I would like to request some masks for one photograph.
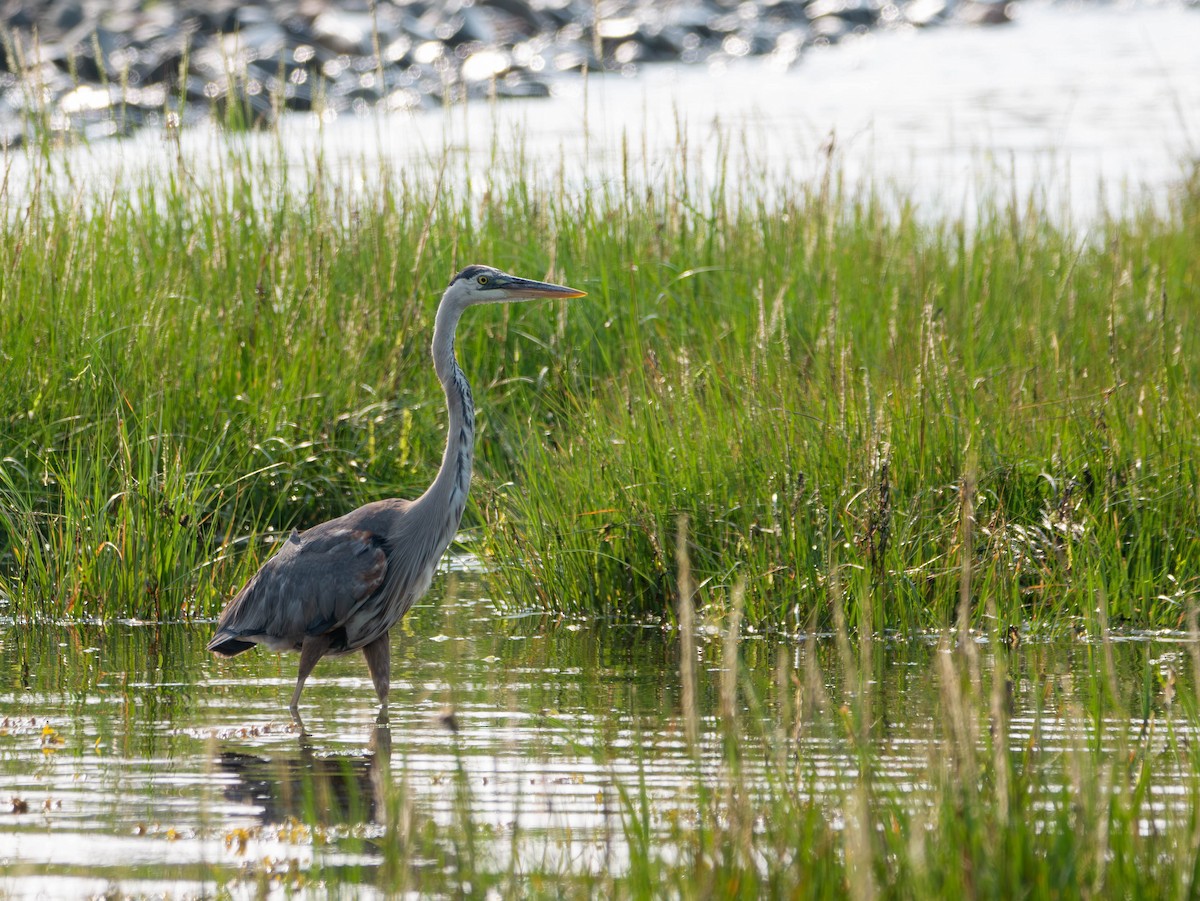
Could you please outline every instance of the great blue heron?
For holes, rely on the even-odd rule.
[[[454,354],[455,329],[465,308],[479,304],[582,296],[586,293],[570,287],[516,277],[487,266],[470,265],[453,277],[436,311],[432,348],[434,368],[445,392],[449,418],[446,446],[439,471],[429,488],[416,500],[386,499],[369,503],[345,515],[291,535],[223,610],[208,649],[221,656],[234,656],[260,643],[275,651],[300,651],[298,678],[289,708],[296,715],[303,686],[319,658],[362,650],[381,704],[386,711],[390,668],[389,630],[428,589],[439,561],[457,531],[466,504],[473,462],[474,410],[471,390]]]

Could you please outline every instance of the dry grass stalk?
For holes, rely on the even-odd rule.
[[[678,520],[676,558],[678,578],[678,622],[680,633],[680,664],[681,702],[685,736],[689,749],[693,755],[697,754],[699,734],[699,718],[697,706],[696,652],[693,595],[694,591],[690,573],[690,563],[687,551],[687,537],[688,521],[686,515],[681,515]]]

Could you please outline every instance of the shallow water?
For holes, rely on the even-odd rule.
[[[445,579],[394,635],[392,704],[388,724],[380,724],[366,667],[359,656],[322,661],[302,697],[303,733],[286,716],[296,657],[256,652],[218,661],[203,650],[212,624],[5,627],[0,641],[0,894],[13,897],[90,895],[118,886],[125,893],[193,896],[227,888],[236,894],[311,882],[363,890],[379,885],[397,817],[386,813],[402,787],[418,835],[423,822],[448,828],[468,812],[479,853],[501,869],[515,852],[525,872],[537,868],[577,874],[620,871],[629,859],[622,826],[622,793],[645,791],[663,833],[694,805],[697,771],[689,760],[681,724],[675,633],[656,626],[622,626],[501,615],[484,599],[476,576],[460,572]],[[738,713],[747,782],[753,786],[776,758],[793,761],[802,791],[828,803],[830,822],[838,824],[843,790],[853,782],[859,758],[851,752],[841,705],[853,701],[832,639],[750,637],[740,645],[744,673]],[[1013,746],[1054,756],[1089,740],[1114,750],[1170,726],[1189,733],[1163,693],[1164,674],[1188,671],[1186,648],[1176,636],[1150,636],[1111,643],[1122,707],[1139,715],[1109,717],[1095,736],[1071,712],[1090,706],[1103,688],[1097,675],[1100,647],[1088,641],[1027,645],[1007,654],[1013,676],[1009,697]],[[929,780],[931,750],[943,727],[933,641],[875,642],[869,687],[876,789],[917,799]],[[700,635],[702,773],[720,770],[723,732],[717,697],[722,664],[720,636],[710,627]],[[1169,755],[1160,755],[1145,830],[1186,812],[1186,792],[1175,793]],[[825,694],[816,711],[795,731],[783,725],[792,689],[811,678],[810,656]],[[421,868],[446,868],[456,850],[407,857],[419,885]],[[994,658],[980,645],[985,678]],[[781,662],[787,691],[776,689]]]

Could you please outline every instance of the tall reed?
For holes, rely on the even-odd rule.
[[[741,181],[691,175],[682,156],[667,189],[631,179],[585,191],[562,190],[517,157],[483,196],[436,159],[428,183],[386,169],[366,192],[334,178],[322,161],[301,172],[281,166],[282,153],[226,137],[203,165],[183,152],[164,179],[127,175],[107,188],[77,183],[52,154],[29,156],[29,185],[0,194],[0,353],[0,415],[7,426],[0,477],[0,591],[18,616],[210,615],[270,550],[271,533],[309,524],[379,496],[415,494],[426,484],[442,450],[440,393],[426,363],[430,316],[444,279],[468,260],[572,279],[590,296],[551,314],[542,306],[477,311],[460,335],[459,354],[480,393],[480,463],[466,534],[513,606],[673,619],[678,600],[672,526],[685,513],[700,615],[720,616],[743,579],[746,622],[797,630],[811,619],[831,627],[830,566],[840,565],[848,627],[908,631],[939,627],[955,615],[961,554],[972,556],[972,622],[993,597],[998,618],[1027,630],[1050,629],[1091,609],[1095,588],[1105,586],[1114,623],[1178,626],[1197,583],[1196,373],[1195,240],[1200,231],[1200,179],[1185,180],[1172,211],[1106,222],[1093,238],[1054,224],[1038,208],[985,199],[971,221],[922,221],[902,199],[847,188],[834,172],[816,185],[778,185],[752,167]],[[975,528],[963,533],[959,500],[968,447],[975,463]]]

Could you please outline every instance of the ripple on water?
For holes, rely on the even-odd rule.
[[[208,625],[56,627],[0,646],[0,797],[14,809],[0,820],[4,864],[0,893],[59,894],[113,881],[128,891],[198,893],[265,870],[278,878],[312,869],[370,883],[385,854],[388,806],[401,794],[417,819],[450,830],[466,805],[486,852],[501,862],[510,855],[579,873],[620,870],[628,861],[623,819],[644,792],[653,828],[668,833],[695,816],[698,784],[712,789],[727,771],[717,685],[723,667],[720,639],[702,638],[701,742],[693,760],[681,729],[673,634],[665,630],[590,624],[575,630],[547,628],[540,618],[499,618],[486,602],[428,604],[413,612],[394,638],[392,704],[388,723],[381,726],[369,678],[360,657],[323,660],[306,689],[303,731],[286,716],[296,657],[254,652],[223,662],[205,653]],[[751,698],[737,710],[741,785],[750,794],[786,791],[824,806],[834,827],[841,822],[841,803],[867,761],[875,793],[911,806],[928,805],[933,749],[947,731],[933,666],[938,649],[929,641],[881,643],[869,700],[876,715],[866,759],[853,749],[845,710],[859,695],[844,691],[834,641],[755,638],[743,644],[741,657]],[[1106,718],[1095,735],[1084,717],[1089,681],[1078,642],[1060,647],[1027,644],[1011,656],[1009,741],[1015,752],[1062,759],[1088,741],[1119,758],[1136,746],[1155,767],[1168,728],[1192,736],[1161,702],[1150,719]],[[781,649],[795,674],[806,673],[806,655],[814,655],[828,702],[797,723],[780,719],[798,698],[778,696],[776,666]],[[1148,636],[1111,645],[1122,682],[1141,691],[1147,658],[1170,665],[1178,636]],[[1188,814],[1190,795],[1167,775],[1155,781],[1142,812],[1146,831]],[[1035,811],[1050,819],[1061,802],[1066,782],[1046,784]],[[87,655],[64,654],[62,645],[89,648]],[[982,649],[986,679],[992,658]]]

